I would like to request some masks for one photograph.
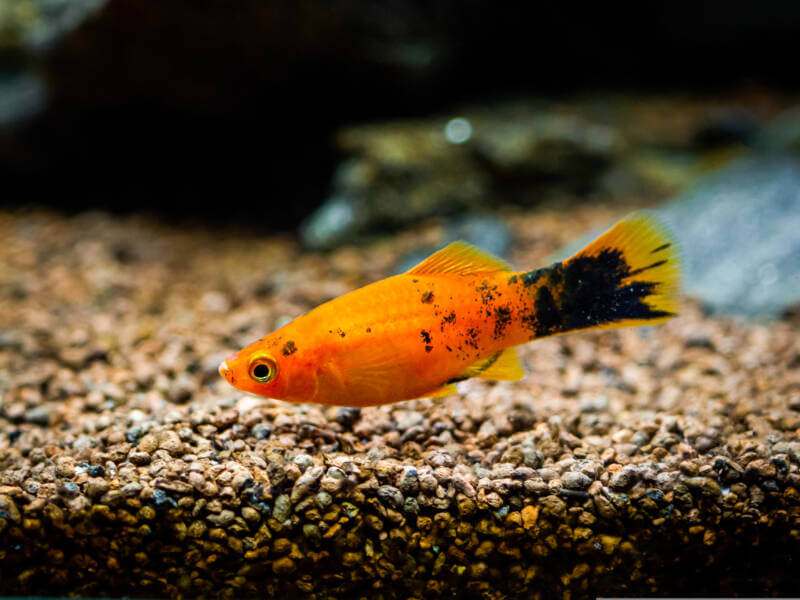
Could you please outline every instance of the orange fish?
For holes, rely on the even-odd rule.
[[[380,280],[323,304],[236,353],[220,365],[219,372],[232,386],[250,393],[298,403],[308,402],[345,406],[373,406],[422,397],[436,397],[456,393],[455,383],[474,377],[492,380],[520,380],[525,374],[513,347],[539,338],[580,330],[624,327],[658,323],[677,314],[680,264],[676,242],[655,218],[646,213],[633,213],[572,257],[549,267],[514,273],[507,263],[463,242],[455,242],[437,252],[406,273]]]

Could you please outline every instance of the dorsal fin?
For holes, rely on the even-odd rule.
[[[457,241],[436,252],[407,272],[407,274],[443,274],[466,275],[489,273],[512,270],[511,266],[504,261],[476,247],[461,241]]]
[[[526,374],[521,364],[514,348],[507,348],[488,357],[480,359],[468,367],[458,378],[460,380],[474,377],[478,378],[491,380],[514,381],[522,379]]]

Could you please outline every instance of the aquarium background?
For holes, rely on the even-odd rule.
[[[564,98],[601,93],[715,95],[731,100],[731,111],[710,131],[701,131],[702,142],[717,143],[732,138],[748,142],[757,118],[752,101],[741,108],[732,93],[761,95],[764,103],[798,88],[798,76],[792,65],[800,13],[796,3],[780,2],[754,6],[747,3],[703,2],[682,6],[499,5],[481,1],[427,3],[407,1],[375,2],[243,1],[231,6],[221,1],[142,3],[129,0],[5,0],[0,8],[0,174],[3,204],[38,203],[74,210],[92,206],[116,210],[154,210],[165,215],[253,223],[270,230],[293,230],[332,192],[336,167],[349,152],[334,137],[347,125],[435,115],[458,115],[463,106],[484,107],[509,99]]]
[[[800,77],[796,64],[800,4],[708,2],[646,6],[467,2],[0,0],[0,596],[295,598],[589,598],[628,595],[788,595],[800,586],[794,564],[800,545]],[[628,212],[649,209],[669,226],[682,248],[684,300],[678,317],[658,326],[550,337],[517,348],[527,376],[516,382],[464,381],[455,395],[363,409],[288,403],[242,394],[219,377],[218,366],[231,353],[330,299],[408,269],[448,243],[462,239],[527,270],[567,257]]]

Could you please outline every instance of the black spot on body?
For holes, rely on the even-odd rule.
[[[372,331],[370,327],[367,327],[365,331],[367,332],[365,333],[371,333],[371,331]]]
[[[429,331],[423,329],[420,332],[421,337],[425,344],[430,344],[431,342],[431,336]]]
[[[512,321],[512,313],[510,305],[495,307],[494,316],[495,321],[494,334],[494,338],[501,338]]]
[[[535,311],[532,306],[529,310],[523,311],[520,316],[522,326],[531,332],[532,338],[535,337],[536,319]]]
[[[344,337],[346,336],[346,333],[340,328],[339,327],[336,331],[339,336],[343,338]]]
[[[476,291],[480,294],[480,301],[485,305],[491,303],[495,300],[494,294],[497,293],[497,286],[491,286],[488,282],[484,280],[481,285],[476,287]]]
[[[541,277],[546,273],[548,269],[542,268],[527,272],[522,274],[522,282],[525,287],[528,287],[538,282]]]
[[[427,352],[431,352],[433,348],[433,346],[431,345],[426,345],[425,347],[425,351]]]
[[[474,328],[468,328],[465,333],[465,341],[464,339],[465,344],[472,347],[476,350],[478,347],[477,340],[480,333]]]
[[[433,301],[434,295],[432,291],[427,291],[423,293],[421,298],[421,302],[427,304],[432,302]]]
[[[282,349],[282,354],[285,356],[289,356],[297,351],[295,343],[291,339],[285,343]]]
[[[449,314],[444,316],[441,321],[442,325],[455,323],[456,318],[456,314],[453,310]]]

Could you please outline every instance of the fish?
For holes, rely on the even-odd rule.
[[[464,242],[455,242],[436,252],[407,272],[385,278],[330,300],[238,351],[220,364],[219,371],[229,384],[241,391],[291,402],[358,407],[383,405],[418,398],[436,398],[457,393],[456,383],[472,378],[500,381],[520,381],[526,374],[514,347],[545,337],[580,331],[658,324],[678,314],[681,265],[679,246],[671,233],[649,212],[639,211],[629,215],[570,258],[543,268],[517,272],[506,262]]]

